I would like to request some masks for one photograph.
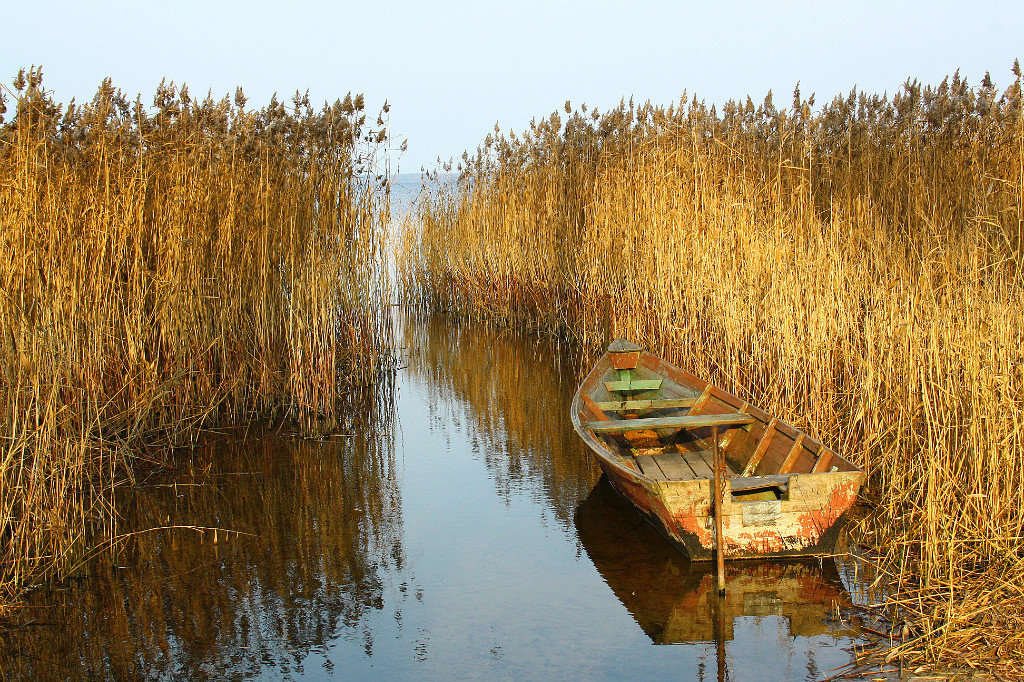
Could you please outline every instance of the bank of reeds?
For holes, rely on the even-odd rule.
[[[390,354],[383,257],[387,208],[386,179],[373,174],[386,130],[382,120],[366,122],[362,96],[315,110],[298,92],[288,106],[274,99],[262,109],[248,109],[240,88],[233,100],[191,99],[186,87],[160,84],[152,107],[126,98],[106,80],[88,105],[58,104],[42,86],[40,70],[19,73],[0,110],[0,185],[0,594],[2,603],[30,580],[63,572],[84,558],[86,537],[113,534],[116,524],[113,487],[149,462],[170,463],[169,447],[194,438],[196,428],[223,419],[289,415],[309,430],[331,429],[338,418],[337,397],[348,385],[368,383]]]
[[[855,92],[818,107],[795,91],[791,107],[731,101],[719,110],[685,97],[674,107],[624,104],[603,114],[569,106],[520,134],[489,136],[475,156],[466,156],[458,192],[424,197],[399,246],[405,297],[420,305],[573,337],[595,349],[600,341],[605,297],[609,297],[616,335],[630,338],[796,425],[868,468],[867,496],[878,506],[863,528],[863,541],[876,547],[894,588],[889,612],[898,656],[908,663],[948,662],[999,669],[1024,666],[1019,628],[1024,566],[1024,306],[1024,220],[1024,119],[1019,66],[1013,84],[1001,91],[987,78],[974,88],[957,75],[932,88],[910,81],[891,98]]]

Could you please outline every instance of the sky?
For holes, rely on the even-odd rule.
[[[8,86],[20,67],[43,66],[44,84],[59,101],[90,99],[104,76],[132,97],[139,92],[150,103],[161,79],[188,85],[193,97],[211,91],[216,100],[242,86],[252,107],[265,105],[275,91],[285,101],[297,90],[308,91],[314,104],[345,97],[346,92],[363,93],[374,112],[386,100],[391,105],[390,128],[395,146],[407,139],[407,151],[391,153],[391,170],[409,173],[473,150],[495,126],[516,131],[570,102],[606,110],[624,98],[666,105],[678,100],[685,90],[710,104],[751,96],[759,103],[770,88],[779,107],[789,102],[797,81],[804,96],[815,93],[819,104],[856,86],[870,92],[894,92],[909,76],[931,85],[957,70],[974,85],[989,71],[998,87],[1009,85],[1014,58],[1024,58],[1024,1],[976,2],[842,2],[773,0],[769,2],[588,2],[519,0],[515,2],[263,2],[174,1],[82,2],[0,0],[0,79]]]

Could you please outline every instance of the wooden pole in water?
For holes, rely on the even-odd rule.
[[[722,607],[724,603],[720,600],[715,606],[714,613],[714,617],[716,648],[716,653],[718,677],[718,682],[726,682],[727,674],[724,633]]]
[[[720,598],[725,596],[723,522],[722,518],[723,510],[724,462],[719,443],[719,431],[717,425],[713,430],[714,452],[714,505],[716,537],[717,583]]]

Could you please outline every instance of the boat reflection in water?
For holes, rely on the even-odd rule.
[[[716,642],[720,645],[733,640],[738,617],[780,616],[788,622],[788,633],[791,637],[829,635],[836,637],[857,636],[850,630],[839,627],[830,618],[851,604],[832,560],[737,561],[726,564],[726,596],[719,599],[713,563],[690,563],[614,492],[604,477],[576,509],[575,522],[581,544],[606,583],[655,644]]]

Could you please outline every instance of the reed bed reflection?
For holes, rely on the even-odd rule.
[[[2,633],[0,674],[39,679],[103,677],[246,677],[266,669],[295,673],[317,661],[309,653],[342,636],[371,651],[375,632],[366,622],[368,615],[383,610],[386,573],[404,566],[400,501],[389,414],[378,414],[378,419],[355,418],[350,437],[314,441],[261,428],[209,437],[180,458],[176,475],[155,476],[117,493],[123,539],[84,568],[80,575],[54,592],[32,594],[14,626]]]
[[[886,656],[910,664],[943,662],[1002,670],[1024,667],[1019,585],[1024,584],[1024,309],[1024,122],[1020,67],[1014,64],[1012,84],[1000,91],[988,76],[976,87],[956,75],[933,87],[910,81],[891,98],[854,91],[820,107],[796,90],[790,106],[779,109],[769,95],[760,106],[748,99],[716,108],[686,97],[671,107],[627,103],[602,113],[580,106],[535,122],[520,135],[491,134],[473,157],[466,155],[458,192],[424,194],[398,248],[404,296],[412,305],[572,339],[593,351],[605,337],[602,319],[610,308],[615,335],[627,337],[796,425],[869,470],[867,498],[877,509],[862,525],[861,541],[877,548],[893,589],[888,615],[895,646]]]
[[[366,120],[362,95],[314,110],[305,95],[251,110],[240,88],[233,100],[193,99],[186,88],[161,83],[151,107],[128,99],[107,80],[88,104],[60,104],[43,87],[40,69],[19,73],[0,110],[0,605],[34,581],[67,573],[89,549],[81,543],[101,528],[109,539],[117,534],[116,484],[132,481],[141,466],[173,462],[171,447],[191,442],[198,428],[214,423],[286,415],[310,433],[337,429],[339,394],[373,382],[391,358],[387,283],[382,256],[388,221],[387,179],[375,174],[386,129],[384,118]]]
[[[566,407],[575,389],[576,367],[572,354],[548,340],[497,333],[495,328],[442,316],[419,315],[411,311],[403,324],[404,347],[409,349],[409,372],[426,389],[433,419],[440,423],[464,423],[483,457],[500,498],[507,501],[512,492],[539,489],[545,495],[556,518],[568,528],[576,504],[592,486],[600,472],[574,436]]]

